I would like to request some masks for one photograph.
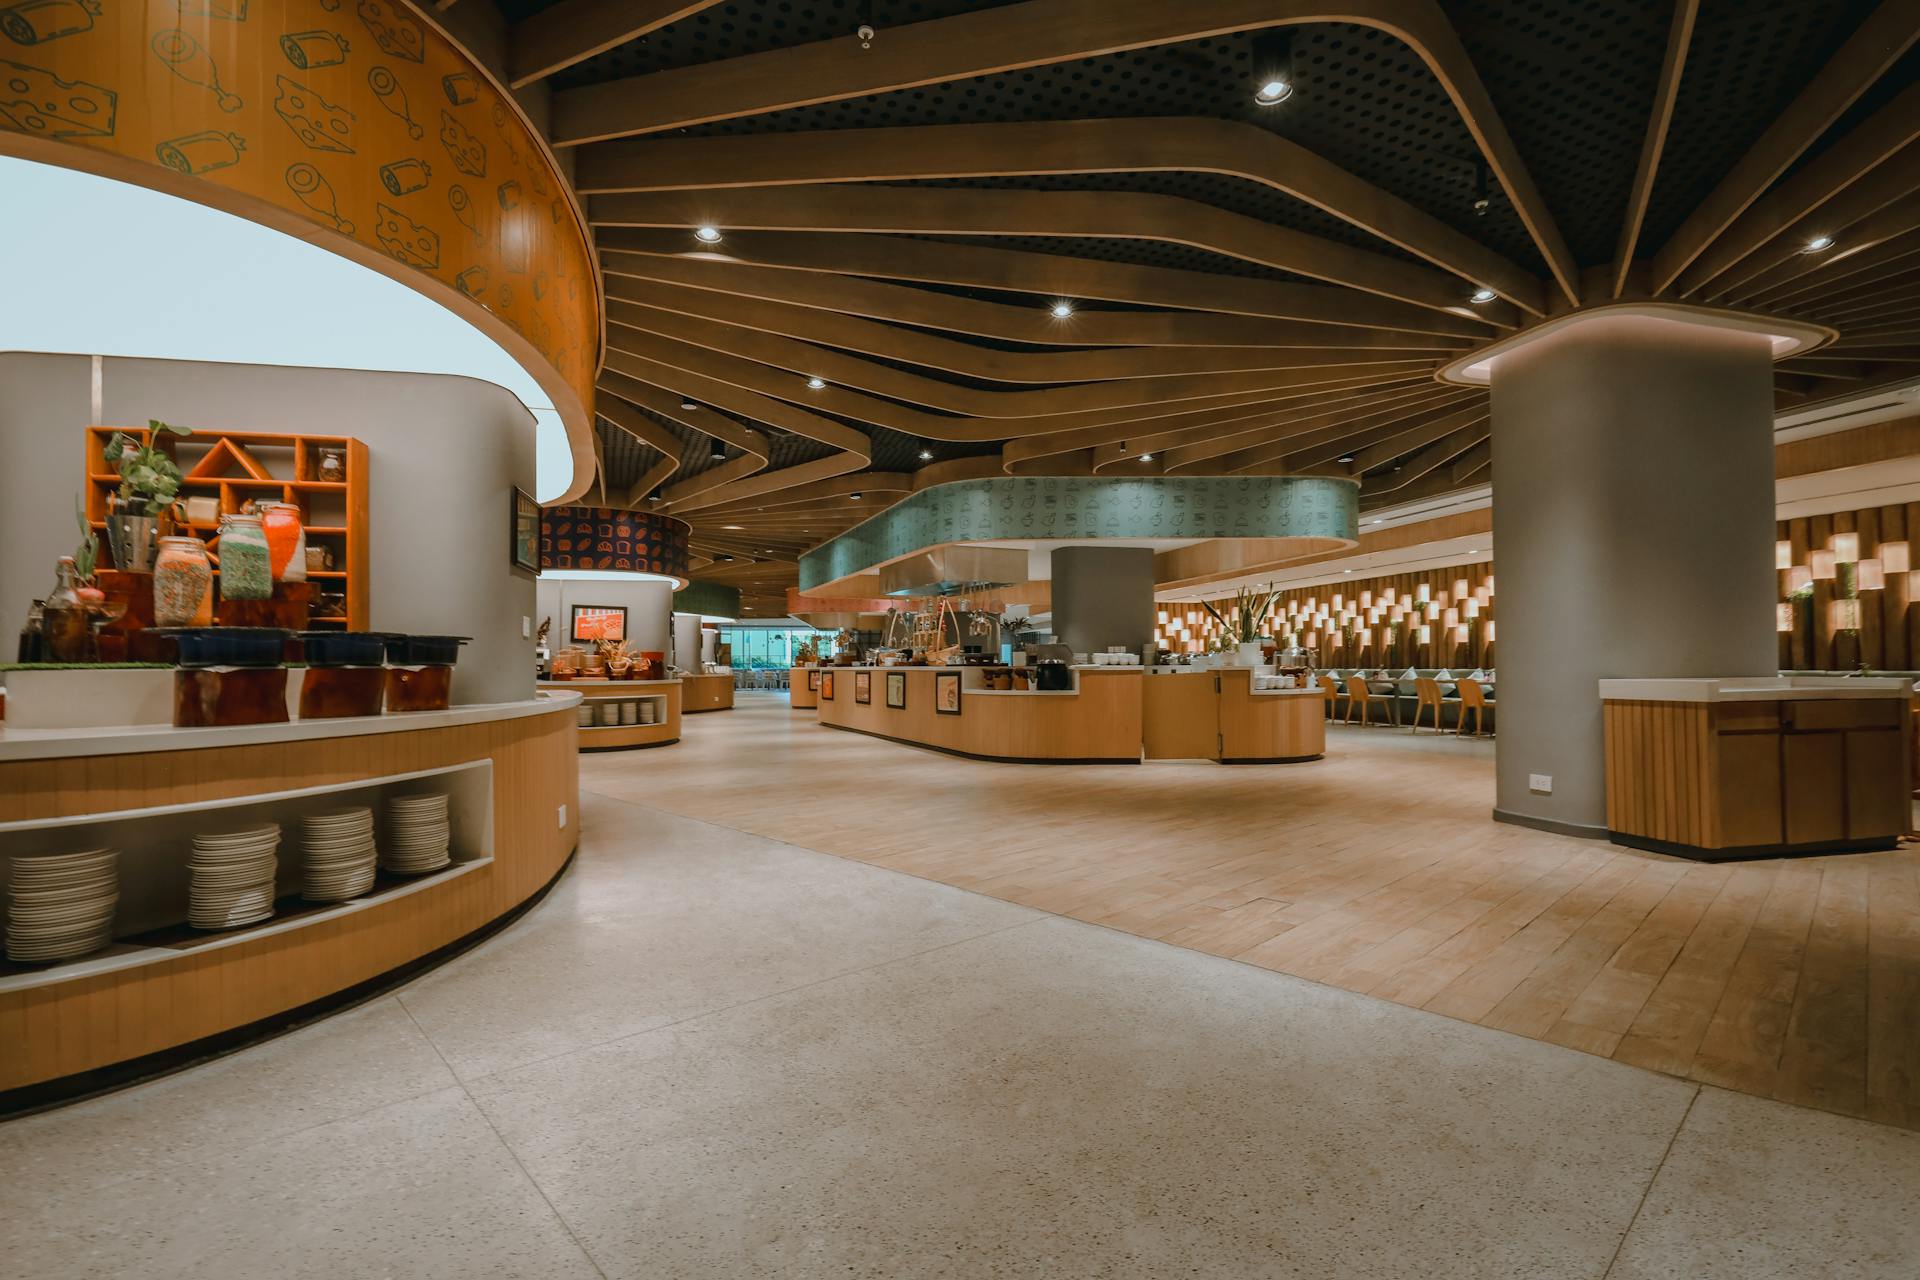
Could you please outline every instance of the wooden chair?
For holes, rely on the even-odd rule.
[[[1384,700],[1373,693],[1366,681],[1357,675],[1347,677],[1347,709],[1346,722],[1351,724],[1357,711],[1360,716],[1360,721],[1363,726],[1370,723],[1370,709],[1376,703],[1380,703],[1387,720],[1383,722],[1391,724],[1391,712],[1386,708]]]
[[[1475,728],[1472,736],[1483,736],[1486,701],[1483,688],[1478,682],[1470,679],[1462,679],[1457,682],[1459,698],[1459,720],[1456,733],[1465,736],[1468,714],[1472,712]]]
[[[1442,725],[1441,709],[1444,700],[1438,681],[1430,677],[1416,677],[1415,682],[1417,699],[1415,712],[1412,722],[1412,730],[1417,733],[1422,713],[1427,706],[1433,707],[1433,729],[1440,733]]]
[[[1339,716],[1338,705],[1339,700],[1345,697],[1336,681],[1329,675],[1321,674],[1317,680],[1326,695],[1326,715],[1328,719],[1335,719]]]

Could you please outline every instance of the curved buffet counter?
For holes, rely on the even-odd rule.
[[[677,744],[681,735],[682,683],[680,679],[654,680],[589,680],[541,681],[538,686],[542,692],[576,691],[583,698],[576,713],[579,730],[579,749],[583,752],[642,749]]]
[[[1198,672],[1155,670],[1145,684],[1144,748],[1147,759],[1210,759],[1229,764],[1292,763],[1321,758],[1325,750],[1325,695],[1319,688],[1257,689],[1251,668],[1224,668]]]
[[[734,705],[734,675],[730,671],[716,674],[684,674],[680,677],[684,712],[688,714],[732,709]]]
[[[794,709],[814,709],[818,706],[817,688],[818,668],[808,667],[793,667],[788,670],[788,686],[790,707]]]
[[[535,900],[565,866],[578,840],[577,696],[560,693],[431,712],[221,728],[0,729],[0,865],[24,854],[118,847],[119,895],[112,946],[89,955],[48,963],[0,962],[0,1113],[102,1088],[242,1043],[436,961]],[[309,903],[301,900],[300,816],[357,804],[381,809],[389,797],[425,792],[449,795],[452,864],[405,878],[382,871],[371,891],[345,902]],[[274,821],[282,828],[273,916],[256,924],[206,932],[185,925],[192,836]]]
[[[979,759],[1039,763],[1139,763],[1141,734],[1140,668],[1073,667],[1073,688],[1065,691],[989,690],[982,667],[835,666],[819,668],[818,713],[821,724]],[[866,676],[866,701],[861,701],[861,676]],[[951,709],[941,709],[943,691]],[[891,697],[888,683],[900,681]]]

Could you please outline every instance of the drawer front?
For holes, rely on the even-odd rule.
[[[1789,728],[1799,730],[1833,730],[1875,727],[1895,727],[1900,725],[1907,710],[1904,698],[1878,699],[1818,700],[1783,703],[1783,719]]]

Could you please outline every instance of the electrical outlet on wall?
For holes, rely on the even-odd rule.
[[[532,634],[531,623],[530,617],[523,615],[522,622],[522,632],[523,638],[530,638]]]
[[[567,820],[568,806],[564,803],[557,806],[557,827],[563,830],[567,824]]]
[[[1541,794],[1552,794],[1553,780],[1551,775],[1539,774],[1529,774],[1529,789],[1532,793]]]

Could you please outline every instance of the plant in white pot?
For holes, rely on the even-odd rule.
[[[1210,602],[1202,601],[1203,607],[1237,643],[1239,665],[1258,667],[1264,662],[1264,646],[1261,641],[1263,629],[1281,592],[1269,585],[1265,595],[1244,588],[1234,597],[1232,622]]]

